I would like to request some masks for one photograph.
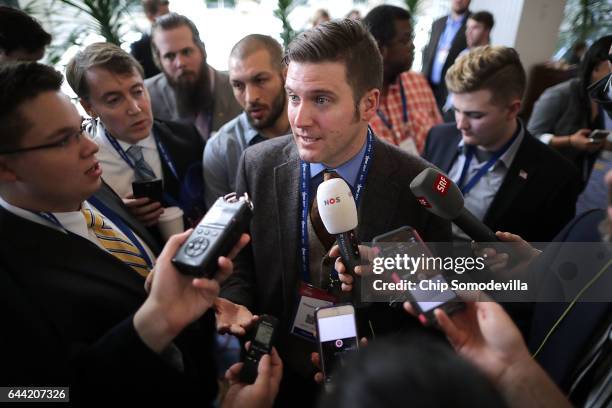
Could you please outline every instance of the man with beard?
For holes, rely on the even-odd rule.
[[[244,108],[244,112],[222,127],[216,135],[208,141],[203,160],[205,186],[204,193],[206,204],[209,208],[218,197],[234,191],[236,174],[240,157],[246,148],[262,141],[290,133],[284,87],[286,71],[282,62],[283,51],[279,43],[269,36],[255,34],[246,36],[233,47],[229,61],[229,71],[230,81],[237,101]]]
[[[471,0],[452,0],[451,9],[452,13],[433,22],[430,40],[423,52],[423,67],[422,72],[428,80],[435,95],[438,106],[441,109],[447,99],[448,91],[444,80],[446,72],[453,63],[461,51],[467,47],[465,32],[467,20],[470,15],[469,6]]]
[[[206,140],[225,123],[240,113],[241,109],[233,97],[227,74],[216,71],[206,63],[206,51],[195,24],[186,17],[175,13],[170,13],[157,19],[152,28],[152,49],[155,63],[163,72],[145,81],[145,85],[150,93],[154,117],[161,120],[176,121],[195,125],[202,138]]]
[[[442,123],[442,118],[437,107],[435,98],[426,80],[422,75],[410,70],[414,56],[414,50],[411,17],[409,12],[399,7],[388,5],[381,5],[371,10],[366,16],[363,21],[377,42],[378,46],[383,58],[383,86],[380,103],[377,113],[370,121],[370,126],[379,137],[407,151],[417,154],[422,151],[426,137],[432,126]]]

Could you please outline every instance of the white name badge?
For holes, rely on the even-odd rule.
[[[335,298],[322,289],[315,288],[309,285],[302,284],[299,290],[299,301],[296,313],[292,324],[291,333],[295,335],[310,341],[316,341],[316,333],[315,310],[320,307],[330,306],[334,304]]]

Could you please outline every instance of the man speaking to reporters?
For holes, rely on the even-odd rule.
[[[347,19],[322,24],[298,36],[286,50],[288,114],[293,135],[278,138],[247,149],[242,158],[236,181],[238,193],[247,192],[252,199],[256,210],[250,229],[252,244],[236,262],[235,272],[222,289],[222,296],[229,301],[217,308],[218,328],[240,334],[250,320],[251,313],[276,315],[281,321],[278,348],[285,365],[284,381],[278,401],[279,407],[291,400],[292,405],[311,406],[314,395],[309,353],[315,350],[315,341],[297,336],[295,311],[304,296],[300,289],[309,284],[324,292],[330,285],[331,262],[325,256],[333,243],[320,222],[317,211],[312,209],[318,185],[329,177],[342,177],[351,187],[358,208],[359,220],[357,235],[360,241],[370,241],[374,236],[411,224],[427,241],[447,241],[450,237],[450,225],[421,208],[409,188],[410,181],[427,166],[426,162],[378,140],[367,124],[378,108],[382,78],[382,59],[374,39],[359,22]],[[408,323],[401,314],[383,304],[375,304],[357,311],[360,334],[372,336],[400,329]]]

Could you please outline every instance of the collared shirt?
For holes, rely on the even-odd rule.
[[[349,160],[340,166],[334,169],[327,168],[326,166],[321,163],[310,163],[311,183],[311,188],[313,187],[312,182],[317,176],[321,175],[324,170],[333,170],[340,175],[353,189],[357,182],[357,178],[359,174],[361,163],[365,154],[367,144],[367,140],[365,140],[361,150]],[[311,194],[311,196],[316,195],[317,194]]]
[[[252,127],[247,118],[247,114],[243,112],[219,129],[218,133],[207,142],[203,157],[204,187],[204,195],[207,208],[212,206],[216,199],[229,193],[235,191],[235,179],[241,156],[245,149],[260,142],[267,140],[265,136],[261,135],[258,130]]]
[[[378,115],[374,115],[369,123],[375,133],[378,137],[407,151],[418,154],[422,152],[427,134],[432,127],[443,122],[435,98],[427,81],[422,75],[412,71],[406,71],[399,75],[397,81],[389,86],[387,95],[381,97],[379,108],[392,125],[390,130]],[[400,81],[406,97],[406,102],[408,121],[404,123],[403,116],[403,108],[400,87]],[[410,145],[416,146],[416,152],[411,149]]]
[[[93,140],[99,145],[99,152],[95,155],[99,161],[103,171],[103,178],[108,185],[121,197],[125,197],[132,194],[132,182],[136,180],[134,169],[124,160],[105,135],[105,130],[100,120]],[[142,146],[142,151],[144,159],[154,172],[157,178],[163,178],[162,164],[155,140],[151,133],[146,138],[140,141],[136,145]],[[132,145],[123,141],[116,139],[125,152],[129,149]]]
[[[519,133],[515,140],[504,154],[500,158],[464,197],[465,207],[474,214],[476,218],[483,220],[489,207],[502,184],[505,177],[515,157],[524,137],[524,125],[519,121]],[[453,164],[448,175],[456,183],[458,183],[466,159],[464,143],[462,139],[457,146],[460,152]],[[480,162],[474,157],[469,166],[465,180],[469,180],[486,164],[486,160]],[[454,239],[471,241],[471,239],[466,234],[453,224],[452,227]]]
[[[432,68],[431,77],[431,83],[438,84],[443,80],[442,75],[442,71],[453,41],[461,27],[468,13],[464,13],[455,21],[450,14],[447,18],[445,28],[438,42]]]
[[[85,239],[93,243],[103,250],[106,251],[96,236],[92,229],[88,228],[85,218],[81,211],[61,212],[56,212],[52,213],[61,225],[63,229],[51,221],[32,212],[15,206],[7,202],[0,196],[0,205],[6,210],[17,216],[27,220],[56,230],[65,233],[68,231]],[[150,259],[155,263],[155,256],[151,250],[143,240],[134,232],[134,235],[142,245]],[[104,217],[105,221],[113,228],[117,231],[121,231],[110,219]],[[96,209],[93,205],[86,201],[82,203],[83,208]]]

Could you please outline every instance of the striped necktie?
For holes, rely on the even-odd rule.
[[[137,145],[133,145],[126,151],[127,155],[131,158],[134,163],[134,168],[136,181],[150,181],[156,179],[156,175],[150,166],[144,158],[142,151],[142,146]]]
[[[147,263],[138,248],[119,230],[112,227],[105,219],[101,213],[92,208],[83,208],[81,210],[85,218],[88,228],[92,229],[98,240],[107,251],[124,263],[133,268],[136,272],[145,277],[149,274],[149,269]]]

